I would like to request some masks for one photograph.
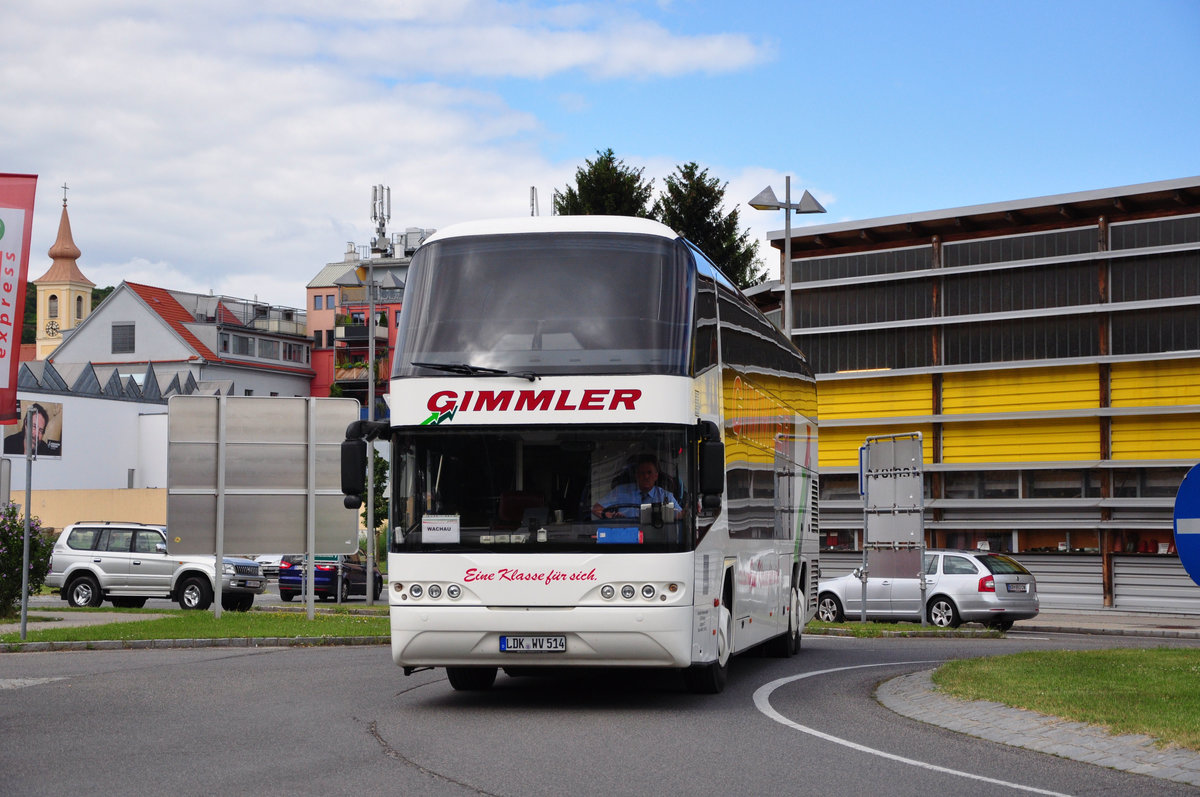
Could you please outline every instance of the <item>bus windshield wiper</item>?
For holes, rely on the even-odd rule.
[[[506,370],[478,366],[466,363],[443,363],[417,362],[413,361],[412,366],[427,368],[451,373],[467,375],[510,375],[534,381],[538,378],[537,374],[531,371],[519,372],[510,372]]]

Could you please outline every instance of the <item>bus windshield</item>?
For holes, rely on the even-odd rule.
[[[593,374],[634,373],[687,375],[693,288],[688,248],[682,241],[648,235],[564,232],[552,234],[483,235],[429,242],[417,252],[410,267],[392,372],[395,377],[431,376],[435,370],[463,373]]]
[[[691,549],[696,498],[690,485],[686,435],[678,428],[647,426],[571,426],[534,428],[476,427],[461,430],[399,431],[393,439],[393,510],[395,551],[438,552],[673,552]]]

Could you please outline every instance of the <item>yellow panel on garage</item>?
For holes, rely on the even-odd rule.
[[[1021,411],[1045,411],[1059,409],[1093,408],[1099,406],[1100,397],[1098,365],[998,370],[948,373],[943,376],[943,413],[948,415]]]
[[[1094,418],[1061,418],[1046,420],[948,423],[944,425],[942,435],[943,463],[1084,460],[1100,459],[1099,420]]]
[[[818,448],[820,467],[857,467],[859,463],[859,449],[869,436],[877,436],[920,432],[923,436],[923,459],[926,464],[932,463],[932,426],[928,425],[850,427],[820,428]]]
[[[1185,359],[1148,362],[1115,363],[1111,367],[1111,404],[1115,407],[1178,405],[1189,404],[1200,404],[1200,360]]]
[[[1136,460],[1149,459],[1196,459],[1200,451],[1200,415],[1182,414],[1172,415],[1117,417],[1112,418],[1112,459]]]
[[[826,419],[914,416],[926,416],[932,414],[933,398],[931,375],[876,377],[856,379],[818,380],[819,418]]]

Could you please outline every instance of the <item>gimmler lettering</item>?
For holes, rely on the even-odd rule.
[[[599,411],[634,410],[643,392],[638,389],[580,389],[516,390],[496,390],[465,391],[460,395],[458,391],[444,390],[431,394],[426,406],[430,412],[439,414],[455,412]]]

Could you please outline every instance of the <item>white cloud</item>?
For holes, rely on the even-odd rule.
[[[569,71],[606,78],[735,70],[766,56],[756,44],[740,35],[680,35],[639,17],[631,4],[552,6],[463,0],[242,3],[61,0],[8,10],[1,38],[0,105],[19,111],[0,114],[0,139],[6,143],[2,170],[41,175],[30,274],[42,274],[58,227],[63,182],[70,184],[69,212],[84,274],[101,286],[130,278],[170,288],[231,294],[300,307],[304,284],[326,262],[340,259],[346,241],[366,242],[372,231],[368,213],[369,187],[381,181],[392,186],[392,229],[440,226],[466,218],[528,214],[530,185],[541,187],[543,212],[549,213],[549,190],[569,182],[578,163],[552,164],[539,149],[556,135],[531,113],[512,106],[494,81],[460,85],[469,76],[533,79]],[[563,96],[584,107],[586,93],[555,91]]]

